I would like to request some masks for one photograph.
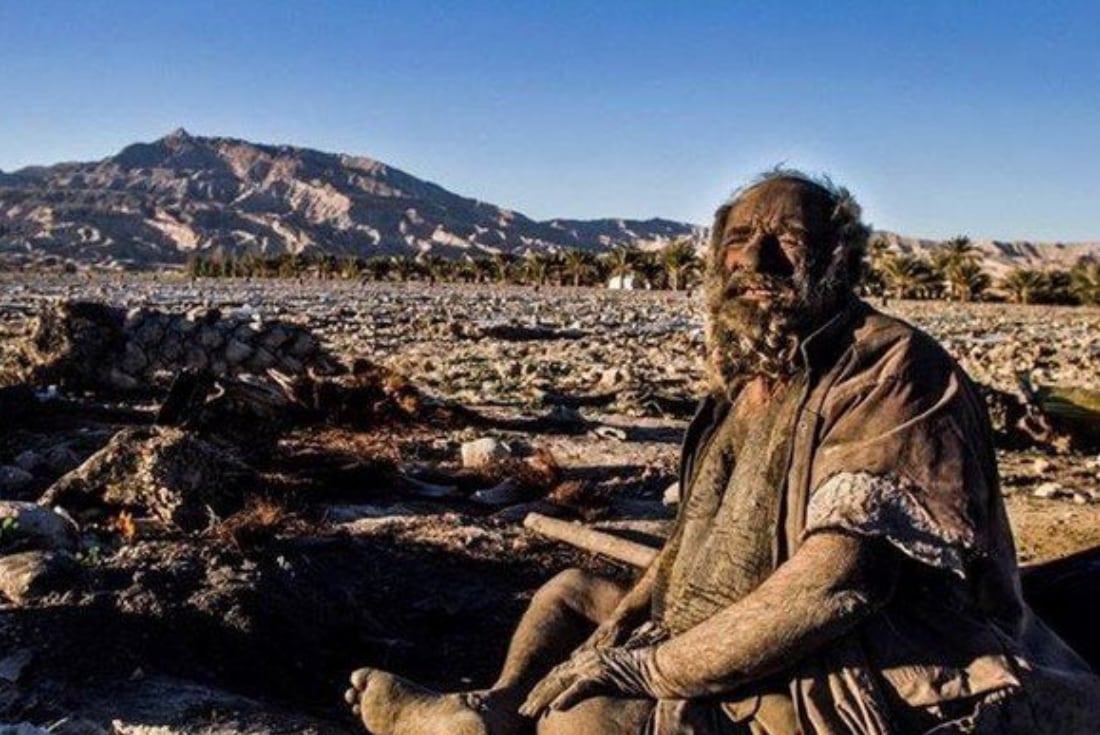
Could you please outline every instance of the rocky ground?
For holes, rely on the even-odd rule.
[[[579,519],[652,544],[665,531],[674,510],[661,500],[675,478],[678,442],[701,386],[702,319],[696,300],[684,294],[304,282],[256,282],[60,277],[0,281],[0,457],[0,645],[0,719],[65,732],[351,732],[356,728],[339,703],[344,676],[357,665],[385,666],[443,687],[487,684],[511,628],[535,588],[560,569],[578,565],[626,578],[632,570],[530,533],[520,523],[528,511]],[[901,302],[887,308],[940,338],[978,381],[1007,395],[1016,392],[1020,373],[1037,385],[1071,385],[1100,391],[1100,310]],[[1046,561],[1100,545],[1100,455],[1064,437],[1029,442],[1007,434],[998,457],[1022,562]],[[89,367],[58,372],[30,370],[24,353],[36,316],[61,300],[90,300],[118,307],[118,353],[97,353]],[[165,396],[180,367],[198,364],[219,370],[220,385],[196,405],[179,386]],[[234,379],[270,367],[283,370],[284,393]],[[328,378],[332,362],[348,365],[357,357],[370,362],[342,376]],[[316,336],[316,345],[295,341],[295,328]]]

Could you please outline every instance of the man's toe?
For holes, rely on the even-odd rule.
[[[361,693],[365,689],[371,672],[371,668],[361,668],[351,673],[350,682],[353,688]]]

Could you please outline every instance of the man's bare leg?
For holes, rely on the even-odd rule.
[[[347,698],[370,732],[376,735],[422,735],[450,733],[457,735],[516,735],[530,729],[531,723],[518,715],[517,710],[531,688],[557,664],[565,660],[586,638],[598,624],[609,617],[626,591],[625,586],[576,570],[568,570],[559,574],[536,592],[513,637],[498,681],[488,691],[465,694],[441,694],[425,689],[392,674],[374,669],[360,669],[353,673]]]
[[[538,721],[537,735],[576,735],[580,733],[599,735],[633,735],[643,731],[652,714],[656,702],[648,700],[621,699],[605,697],[594,697],[580,702],[568,710],[549,712]]]

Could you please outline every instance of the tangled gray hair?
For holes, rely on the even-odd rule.
[[[708,250],[704,283],[708,312],[708,362],[715,391],[731,395],[751,376],[780,379],[797,369],[798,346],[802,337],[841,303],[851,298],[862,271],[862,262],[870,230],[861,220],[861,209],[849,192],[826,177],[814,178],[796,170],[776,168],[759,176],[736,192],[716,212]],[[830,247],[810,248],[804,268],[783,282],[749,274],[752,279],[780,287],[777,298],[766,311],[735,298],[737,281],[746,278],[746,274],[727,274],[722,264],[724,254],[722,240],[729,213],[749,190],[773,180],[790,180],[814,187],[826,196],[831,211],[826,231],[818,233]]]
[[[735,190],[728,200],[717,208],[711,228],[708,255],[708,268],[713,265],[710,261],[719,256],[721,248],[721,237],[730,211],[748,191],[769,181],[784,179],[798,181],[818,188],[835,203],[830,222],[832,235],[838,247],[836,255],[845,257],[845,273],[852,288],[857,285],[863,273],[863,263],[871,228],[862,222],[862,209],[848,189],[834,183],[828,175],[813,176],[796,169],[778,166],[756,176],[746,184]]]

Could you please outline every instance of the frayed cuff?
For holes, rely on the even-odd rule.
[[[858,535],[883,539],[914,560],[965,578],[965,551],[974,543],[966,535],[943,527],[921,502],[919,490],[902,478],[859,472],[842,472],[831,477],[812,493],[809,501],[804,537],[815,532],[830,530],[844,531]]]

